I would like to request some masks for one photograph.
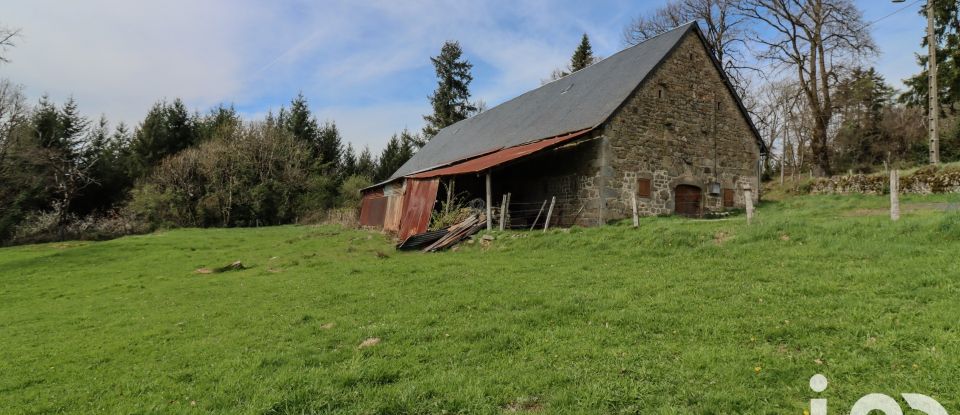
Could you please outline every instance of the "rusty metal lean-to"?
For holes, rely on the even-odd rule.
[[[407,176],[408,179],[439,177],[481,172],[491,168],[535,153],[580,137],[588,133],[591,129],[585,129],[554,137],[548,138],[512,147],[506,148],[452,165]]]

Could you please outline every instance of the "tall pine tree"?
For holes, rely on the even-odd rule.
[[[584,33],[579,45],[572,56],[571,61],[570,68],[573,73],[593,64],[595,59],[593,54],[591,45],[588,37],[586,33]]]
[[[316,120],[312,115],[305,97],[301,91],[291,102],[291,106],[289,110],[281,108],[278,117],[278,122],[294,135],[294,137],[310,144],[315,148],[315,144],[319,128]]]
[[[328,122],[320,126],[310,109],[306,99],[301,91],[291,102],[291,106],[289,110],[281,108],[277,122],[292,133],[294,137],[305,142],[310,146],[312,154],[318,166],[326,172],[336,172],[340,166],[342,150],[342,138],[334,122]]]
[[[369,147],[364,147],[363,151],[360,154],[357,159],[356,170],[354,174],[370,178],[375,178],[377,171],[377,160],[375,160],[370,151]]]
[[[341,156],[343,151],[342,140],[340,133],[334,122],[326,122],[319,130],[316,141],[316,156],[326,171],[337,171],[341,166]]]
[[[476,113],[478,107],[469,101],[470,97],[469,86],[473,79],[471,74],[472,64],[462,58],[463,50],[458,42],[448,41],[442,47],[440,55],[431,58],[438,81],[437,88],[429,98],[433,111],[431,115],[423,116],[427,124],[423,129],[424,140],[428,140],[437,134],[441,129],[467,118]]]
[[[178,98],[171,103],[160,101],[153,106],[135,132],[132,146],[133,158],[133,170],[136,176],[141,176],[146,174],[164,158],[177,153],[196,144],[198,138],[196,118],[190,115],[182,101]]]
[[[404,164],[413,154],[413,150],[410,138],[412,135],[406,129],[402,133],[393,135],[382,152],[378,162],[374,177],[374,182],[379,182],[388,178]]]
[[[565,68],[560,68],[554,69],[549,78],[541,81],[543,84],[560,79],[589,66],[600,59],[592,53],[592,48],[588,36],[584,33],[578,46],[575,50],[571,58],[570,64]]]

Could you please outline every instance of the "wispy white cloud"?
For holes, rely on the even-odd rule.
[[[138,2],[118,0],[91,0],[80,2],[34,0],[5,5],[1,24],[23,28],[24,39],[11,53],[14,63],[0,67],[0,76],[25,84],[34,98],[46,92],[59,101],[72,93],[88,115],[106,114],[110,119],[136,123],[157,99],[181,97],[193,108],[203,110],[220,102],[234,103],[250,116],[259,116],[288,102],[300,90],[306,95],[320,120],[335,119],[347,140],[379,150],[391,134],[405,128],[419,130],[434,81],[429,57],[436,54],[444,40],[460,40],[467,58],[475,64],[474,97],[492,106],[537,86],[553,69],[566,64],[582,33],[589,33],[596,53],[607,56],[621,48],[621,29],[635,14],[658,7],[667,0],[582,2],[558,0],[460,2],[451,0],[373,1],[357,2],[348,0],[264,2],[241,0]],[[917,70],[913,55],[923,30],[922,21],[912,10],[872,27],[883,52],[876,65],[894,83]],[[896,5],[877,6],[873,1],[859,0],[869,19],[890,12]]]

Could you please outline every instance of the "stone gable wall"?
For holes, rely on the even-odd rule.
[[[604,222],[632,216],[631,198],[635,191],[638,178],[651,179],[651,198],[638,198],[638,209],[643,216],[674,213],[674,188],[680,184],[695,185],[703,190],[703,212],[723,210],[722,197],[707,195],[708,184],[716,179],[723,189],[735,189],[734,207],[744,207],[742,185],[749,184],[754,189],[753,196],[757,198],[757,165],[759,150],[752,131],[696,34],[690,33],[675,50],[602,129],[604,137],[599,155],[601,167],[592,183],[603,189],[599,193],[605,205],[602,213]]]

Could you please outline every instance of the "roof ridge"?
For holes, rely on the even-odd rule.
[[[623,102],[691,31],[698,31],[696,22],[690,22],[649,38],[637,44],[623,49],[588,67],[557,80],[526,91],[483,112],[444,128],[409,160],[390,176],[389,181],[408,174],[463,159],[468,155],[474,155],[564,134],[584,128],[595,128],[621,107]]]
[[[571,77],[580,73],[596,65],[606,61],[629,50],[639,47],[657,38],[682,29],[687,30],[698,22],[695,19],[671,29],[658,34],[636,44],[624,48],[605,58],[578,71],[571,73],[566,76],[556,79],[524,92],[512,98],[502,102],[487,110],[443,128],[451,128],[462,122],[479,117],[500,106],[520,98],[526,95],[539,90],[549,85],[563,80],[567,80]]]

